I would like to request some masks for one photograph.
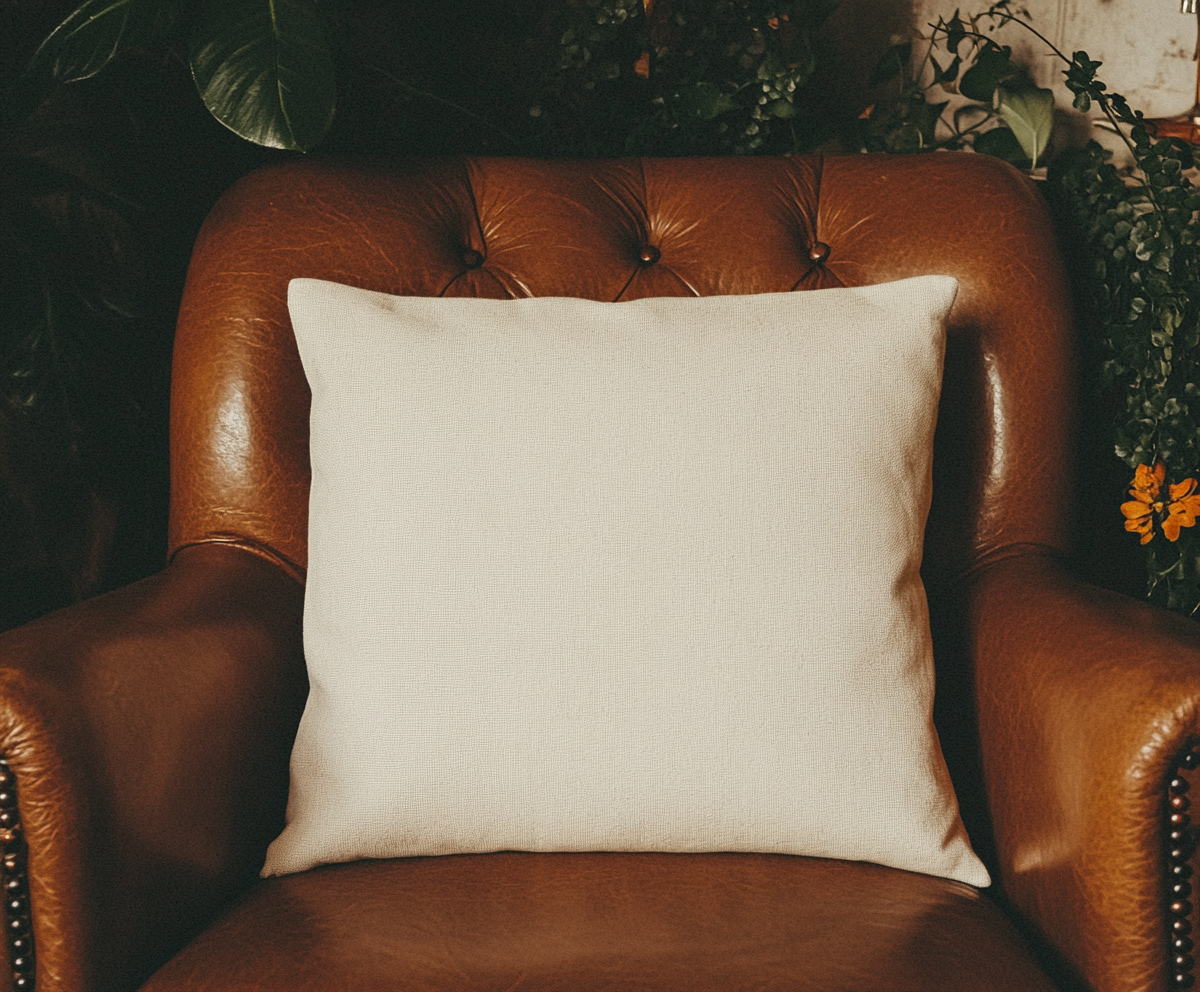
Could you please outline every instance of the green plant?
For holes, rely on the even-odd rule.
[[[540,121],[540,146],[557,154],[611,155],[743,154],[793,152],[813,148],[830,130],[803,98],[822,57],[824,43],[818,31],[834,8],[833,0],[576,0],[560,5],[547,54],[542,96],[530,112]]]
[[[191,70],[198,92],[213,116],[242,137],[257,144],[284,149],[309,150],[322,140],[332,123],[337,99],[336,77],[323,11],[315,0],[123,0],[86,0],[47,37],[34,55],[29,72],[66,84],[95,76],[123,50],[161,43],[182,19]]]
[[[900,153],[967,148],[998,157],[1030,170],[1037,167],[1046,150],[1053,127],[1053,92],[1033,85],[1025,69],[1013,61],[1011,47],[1000,45],[982,29],[983,21],[990,21],[992,30],[1011,19],[1006,1],[965,20],[957,10],[948,21],[940,17],[924,38],[924,57],[913,59],[913,42],[894,44],[879,61],[868,84],[889,89],[859,118],[853,139],[862,150]],[[937,60],[940,51],[945,65]]]
[[[958,13],[931,26],[924,63],[913,63],[910,45],[894,45],[876,71],[874,83],[900,82],[860,120],[856,134],[863,149],[903,152],[970,147],[1031,168],[1037,164],[1048,141],[1053,105],[1049,91],[1034,89],[1010,53],[980,29],[1015,24],[1035,35],[1060,62],[1076,111],[1099,111],[1098,125],[1122,137],[1135,165],[1120,172],[1111,162],[1112,154],[1095,141],[1057,156],[1048,168],[1048,195],[1063,206],[1073,225],[1072,240],[1087,261],[1077,273],[1080,298],[1091,302],[1093,333],[1084,339],[1089,377],[1096,400],[1114,410],[1113,449],[1134,474],[1123,510],[1127,530],[1138,535],[1145,549],[1148,598],[1187,615],[1200,611],[1200,534],[1195,526],[1200,507],[1196,479],[1200,477],[1200,243],[1197,221],[1200,193],[1189,173],[1196,165],[1192,147],[1177,139],[1155,139],[1152,124],[1096,77],[1101,64],[1082,50],[1066,56],[1031,25],[1027,13],[1002,0],[981,14],[964,20]],[[973,101],[945,117],[953,90]],[[952,57],[943,66],[935,56],[939,50]]]
[[[173,45],[184,53],[201,100],[213,116],[245,140],[280,149],[308,152],[326,139],[352,74],[368,71],[403,99],[443,111],[443,122],[459,130],[467,123],[500,138],[500,150],[559,155],[786,153],[812,148],[832,130],[806,90],[826,51],[820,28],[834,8],[833,0],[558,0],[532,14],[523,0],[486,16],[498,28],[487,41],[528,72],[511,74],[504,87],[524,103],[518,112],[489,96],[487,59],[475,61],[475,78],[446,85],[420,60],[366,51],[375,45],[359,16],[372,0],[85,0],[43,42],[28,65],[31,77],[64,84],[94,77],[126,51]],[[429,40],[404,30],[420,18],[417,12],[384,4],[386,11],[368,10],[367,21],[390,20],[389,39],[400,48],[419,48]],[[462,3],[444,7],[443,35],[465,38],[461,22],[480,24],[478,13]]]
[[[1200,474],[1200,252],[1196,230],[1200,193],[1188,173],[1195,165],[1192,147],[1177,139],[1154,139],[1150,125],[1118,94],[1109,94],[1095,76],[1100,64],[1079,51],[1068,61],[1067,81],[1081,110],[1097,104],[1112,128],[1124,136],[1137,168],[1121,173],[1110,162],[1111,154],[1094,142],[1058,158],[1050,176],[1074,216],[1092,266],[1082,273],[1088,296],[1095,301],[1098,332],[1090,346],[1095,389],[1116,399],[1115,452],[1131,469],[1162,464],[1164,494],[1152,502],[1149,522],[1127,514],[1127,529],[1142,534],[1147,570],[1147,594],[1154,602],[1190,615],[1200,610],[1200,536],[1196,530],[1192,491]],[[1135,503],[1143,488],[1131,482]]]

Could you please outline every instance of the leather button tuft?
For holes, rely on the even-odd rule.
[[[819,264],[825,262],[829,256],[831,250],[829,245],[820,241],[814,243],[810,249],[809,254],[810,259]]]
[[[465,248],[462,252],[462,262],[465,267],[469,269],[475,269],[481,267],[484,261],[484,256],[477,250],[470,248]]]
[[[641,266],[650,266],[657,262],[661,257],[661,253],[658,247],[651,245],[644,245],[639,251],[639,258]]]

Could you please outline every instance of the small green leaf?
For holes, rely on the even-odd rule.
[[[1053,124],[1054,97],[1051,90],[1032,87],[1024,87],[1014,90],[1001,88],[999,114],[1010,127],[1031,161],[1031,168],[1035,168],[1049,141]]]
[[[334,117],[336,101],[335,72],[315,0],[207,0],[192,27],[189,47],[193,77],[206,107],[223,124],[248,141],[269,147],[308,151],[326,135]]]
[[[778,99],[768,104],[763,108],[765,112],[771,116],[783,119],[796,117],[796,110],[793,104],[785,99]]]

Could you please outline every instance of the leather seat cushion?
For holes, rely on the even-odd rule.
[[[1009,922],[987,898],[963,883],[873,865],[780,855],[732,854],[548,854],[504,853],[350,863],[263,881],[149,981],[144,990],[426,990],[543,992],[609,990],[873,990],[1053,990]]]

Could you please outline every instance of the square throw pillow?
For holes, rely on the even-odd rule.
[[[931,717],[934,678],[925,592],[919,576],[945,333],[957,282],[934,276],[869,287],[733,297],[660,298],[613,304],[555,297],[504,301],[394,297],[307,279],[290,283],[289,308],[312,393],[310,538],[303,638],[312,687],[293,752],[286,828],[268,850],[264,876],[354,859],[496,851],[773,852],[861,860],[987,885],[989,876],[969,846]]]

